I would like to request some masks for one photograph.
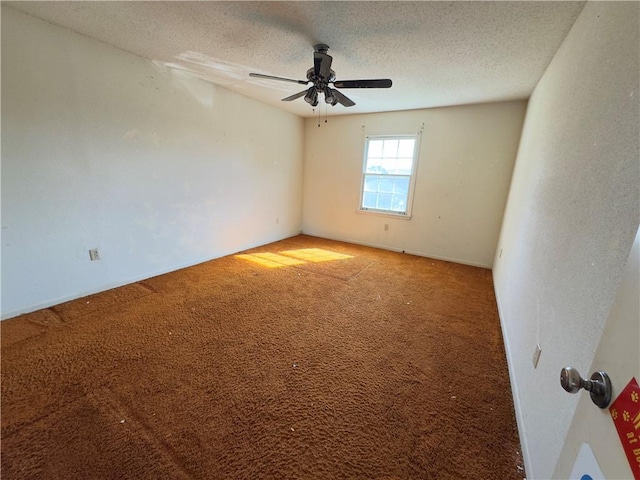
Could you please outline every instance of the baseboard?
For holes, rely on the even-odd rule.
[[[512,368],[513,363],[511,350],[506,328],[505,327],[505,318],[502,307],[498,290],[494,284],[494,289],[498,311],[505,350],[513,400],[516,419],[525,470],[526,477],[531,479],[530,472],[532,472],[525,428],[521,404],[519,398],[517,385]]]
[[[430,253],[413,250],[408,250],[375,243],[361,241],[339,236],[328,236],[324,234],[304,231],[303,234],[331,240],[339,241],[391,251],[419,256],[466,265],[488,269],[492,269],[492,265],[481,263],[450,257],[443,256]]]

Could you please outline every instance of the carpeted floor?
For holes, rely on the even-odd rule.
[[[2,479],[520,479],[524,477],[507,369],[490,271],[483,269],[304,236],[296,237],[2,322]]]

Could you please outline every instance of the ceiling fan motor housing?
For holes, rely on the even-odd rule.
[[[315,73],[314,68],[309,68],[311,69],[307,70],[306,77],[309,81],[313,83],[316,87],[321,88],[316,84],[321,82],[325,84],[331,83],[336,80],[336,76],[334,71],[330,69],[330,74],[328,79],[323,79],[320,75],[316,76]]]

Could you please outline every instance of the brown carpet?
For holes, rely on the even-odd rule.
[[[524,475],[490,270],[303,236],[296,237],[2,322],[2,478],[13,479],[453,479],[521,479]]]

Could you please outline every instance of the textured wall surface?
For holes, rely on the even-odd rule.
[[[639,4],[634,2],[596,2],[587,4],[530,99],[494,268],[494,276],[508,355],[528,478],[551,478],[576,406],[576,400],[561,389],[558,382],[559,370],[569,364],[585,374],[590,367],[639,223],[640,122],[639,117]],[[542,353],[537,369],[533,369],[532,358],[536,342],[541,343]]]
[[[2,317],[6,317],[296,234],[301,226],[301,203],[303,120],[185,74],[7,8],[2,8]],[[88,249],[100,248],[102,260],[90,263]]]
[[[508,102],[457,107],[330,118],[328,123],[317,127],[318,119],[306,119],[305,137],[303,229],[306,233],[486,267],[492,265],[526,107],[526,101]],[[363,160],[366,135],[419,134],[420,147],[411,219],[357,212],[359,207]]]

